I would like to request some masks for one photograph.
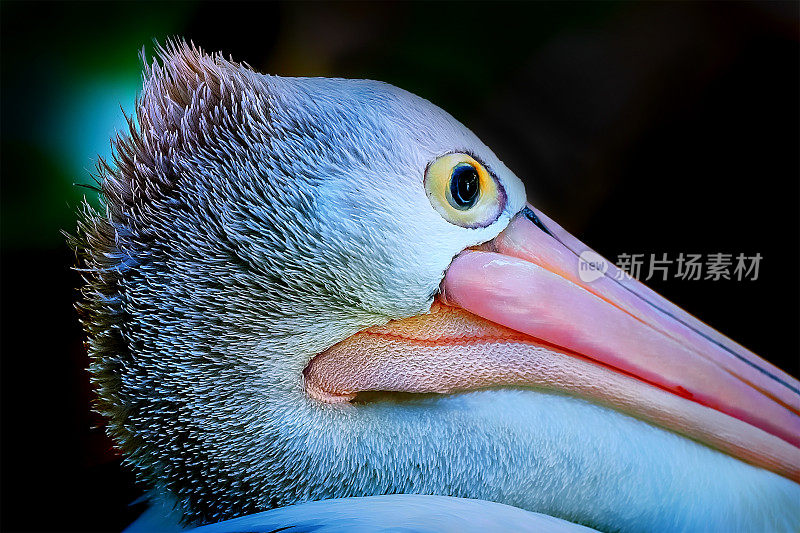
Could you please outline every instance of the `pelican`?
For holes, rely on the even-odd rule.
[[[582,281],[579,256],[590,249],[527,201],[523,183],[471,131],[437,106],[404,90],[374,80],[273,77],[175,40],[148,66],[129,131],[116,135],[114,161],[100,163],[101,209],[84,204],[74,245],[82,261],[85,280],[80,304],[100,412],[108,418],[108,432],[142,482],[163,524],[186,527],[264,516],[286,528],[325,508],[396,516],[393,503],[447,513],[498,514],[498,529],[509,520],[542,519],[605,531],[798,531],[800,525],[800,383],[607,264],[596,281]]]

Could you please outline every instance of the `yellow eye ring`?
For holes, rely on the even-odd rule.
[[[472,228],[484,227],[493,223],[503,210],[505,202],[505,193],[502,187],[484,166],[471,156],[464,153],[449,153],[438,158],[429,164],[426,170],[424,182],[427,195],[431,204],[438,213],[449,222],[463,227]]]

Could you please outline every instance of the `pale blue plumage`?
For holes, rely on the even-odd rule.
[[[589,533],[594,530],[541,514],[528,512],[514,507],[485,501],[439,496],[407,495],[387,495],[358,498],[338,499],[311,502],[260,513],[190,530],[185,533],[235,533],[245,531],[255,533],[270,532],[278,530],[295,533],[312,531],[316,533],[363,533],[379,531],[426,533],[463,533],[506,532],[535,533]]]
[[[389,492],[440,492],[443,479],[451,494],[501,502],[582,523],[607,531],[792,531],[800,521],[800,486],[775,474],[751,466],[689,440],[618,413],[577,399],[525,390],[500,390],[475,392],[398,404],[388,403],[356,407],[368,410],[367,422],[357,425],[349,443],[327,441],[303,442],[292,452],[322,458],[318,463],[306,462],[309,476],[325,481],[335,472],[349,469],[349,462],[370,461],[376,470],[340,479],[341,487],[330,487],[330,494],[357,494],[376,489]],[[345,430],[337,425],[353,423],[353,419],[316,420],[315,424],[328,425],[332,434]],[[308,421],[286,418],[287,431],[301,431],[297,426]],[[345,463],[337,467],[324,459],[336,455]],[[308,427],[304,434],[318,434],[315,427]],[[369,512],[381,515],[382,509],[370,507]],[[387,508],[387,521],[393,517],[391,508]]]

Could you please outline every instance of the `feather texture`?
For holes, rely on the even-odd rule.
[[[300,504],[246,516],[189,530],[183,533],[236,533],[244,531],[252,533],[267,533],[276,531],[297,532],[313,531],[319,533],[351,532],[400,531],[423,533],[447,533],[505,531],[561,533],[589,533],[594,530],[545,515],[525,511],[518,508],[486,501],[439,496],[403,495],[380,496],[325,500]],[[124,533],[177,533],[181,529],[175,524],[145,522],[129,529]]]

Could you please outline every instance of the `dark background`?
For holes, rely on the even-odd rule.
[[[612,261],[621,253],[726,253],[764,256],[758,281],[652,281],[651,286],[708,323],[796,376],[799,372],[799,171],[798,3],[638,3],[371,4],[25,3],[0,3],[2,69],[1,312],[2,530],[118,530],[135,518],[141,507],[127,505],[141,493],[103,435],[100,419],[90,413],[91,396],[80,328],[72,306],[79,280],[60,230],[74,230],[74,206],[87,191],[71,184],[87,183],[97,155],[109,153],[108,138],[123,123],[119,105],[129,112],[141,81],[137,52],[143,46],[151,57],[154,40],[180,34],[209,50],[222,50],[260,70],[276,74],[363,77],[385,80],[432,100],[474,130],[526,182],[530,200]]]

